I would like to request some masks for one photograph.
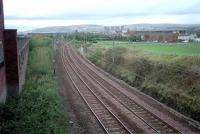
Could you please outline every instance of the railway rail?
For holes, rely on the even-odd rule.
[[[132,98],[126,93],[122,92],[124,90],[123,88],[113,84],[110,80],[105,79],[100,72],[90,65],[69,45],[64,45],[62,53],[62,60],[67,73],[75,87],[78,91],[81,96],[88,106],[99,122],[106,133],[111,133],[115,132],[120,133],[136,133],[139,131],[134,131],[135,126],[131,129],[127,124],[122,121],[117,112],[117,114],[110,109],[113,106],[107,104],[103,101],[99,92],[105,92],[111,96],[105,99],[113,99],[123,106],[127,110],[135,116],[137,117],[137,121],[135,118],[135,122],[139,122],[139,127],[145,130],[144,133],[184,133],[193,132],[183,126],[177,129],[180,125],[173,126],[174,123],[170,124],[170,123],[160,118],[156,114],[149,110],[144,106],[140,104]],[[104,119],[104,115],[109,117],[113,116],[111,121],[105,123],[103,119]],[[106,112],[98,111],[99,107],[102,110],[103,105],[108,111]],[[101,88],[102,89],[97,89],[94,85]],[[89,95],[87,94],[93,94],[93,98]],[[92,80],[93,86],[90,84]],[[93,101],[96,97],[97,101]],[[115,121],[114,125],[111,124]],[[101,101],[101,104],[97,103]],[[93,103],[89,101],[92,100]],[[66,62],[65,60],[66,57]]]
[[[88,106],[98,121],[101,125],[105,133],[116,133],[125,134],[129,134],[134,133],[128,129],[116,116],[116,115],[109,110],[109,106],[108,106],[102,102],[102,101],[92,90],[88,85],[88,84],[84,82],[80,75],[74,69],[72,65],[67,58],[65,61],[64,50],[63,48],[62,57],[62,62],[66,71],[66,72],[73,84],[75,88]]]

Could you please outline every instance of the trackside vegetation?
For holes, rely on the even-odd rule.
[[[42,36],[33,36],[30,41],[30,47],[29,58],[26,77],[26,84],[24,85],[22,93],[15,99],[8,102],[0,106],[0,133],[3,134],[47,134],[64,134],[69,133],[69,126],[64,115],[64,110],[62,104],[62,102],[57,89],[52,66],[51,59],[51,38],[46,37]]]
[[[167,43],[151,45],[147,43],[139,44],[135,43],[134,45],[126,42],[120,44],[116,45],[115,51],[115,61],[113,65],[112,60],[112,43],[107,41],[102,44],[104,42],[99,42],[95,44],[88,46],[85,55],[89,60],[106,71],[129,84],[130,85],[160,101],[182,113],[200,122],[200,69],[199,71],[200,63],[200,57],[196,50],[200,52],[200,44],[183,44],[183,46],[178,46],[182,44],[167,44]],[[192,54],[191,49],[194,50],[194,55]],[[176,50],[177,54],[173,51]]]

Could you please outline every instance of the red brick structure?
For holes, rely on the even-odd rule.
[[[15,29],[6,30],[5,31],[4,26],[3,5],[2,0],[0,0],[0,102],[5,102],[7,98],[8,99],[11,99],[16,97],[20,92],[24,83],[25,83],[25,75],[29,49],[28,42],[29,42],[28,38],[24,37],[17,38],[17,30]]]
[[[4,45],[5,53],[5,59],[6,69],[6,73],[7,89],[8,97],[11,98],[17,95],[18,94],[19,86],[19,80],[18,63],[17,45],[17,31],[15,30],[4,30],[4,41],[5,47]]]
[[[144,41],[148,41],[150,42],[154,41],[159,42],[176,42],[178,39],[178,34],[173,32],[174,31],[151,31],[149,32],[145,32],[144,37]]]
[[[19,38],[17,38],[17,30],[13,29],[9,29],[11,30],[4,30],[4,44],[5,44],[4,48],[5,56],[6,74],[7,92],[7,98],[10,99],[15,97],[20,93],[25,82],[25,75],[29,49],[28,42],[29,42],[28,38],[23,37]]]
[[[4,102],[6,99],[6,87],[5,72],[5,64],[4,57],[4,53],[3,49],[4,51],[3,45],[4,47],[3,41],[4,43],[3,38],[4,25],[4,21],[3,6],[3,2],[4,1],[0,0],[0,102]]]

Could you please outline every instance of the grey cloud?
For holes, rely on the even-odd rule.
[[[185,8],[166,7],[165,5],[154,7],[151,8],[143,11],[137,11],[137,12],[129,10],[120,10],[119,8],[119,11],[105,11],[87,12],[81,12],[83,13],[77,12],[73,12],[69,13],[67,12],[56,15],[48,16],[38,16],[30,17],[10,16],[6,16],[4,17],[8,20],[84,20],[84,19],[88,20],[92,20],[97,19],[95,20],[114,18],[129,18],[136,17],[134,18],[141,17],[142,17],[154,15],[189,15],[200,14],[200,1],[199,3],[189,7]]]

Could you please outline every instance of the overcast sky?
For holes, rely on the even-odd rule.
[[[20,30],[27,30],[41,27],[54,26],[62,26],[82,24],[88,24],[111,25],[136,24],[139,23],[162,23],[185,24],[200,24],[200,0],[4,0],[4,4],[5,24],[6,28],[17,28]]]

